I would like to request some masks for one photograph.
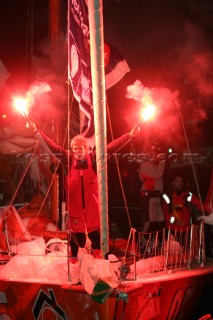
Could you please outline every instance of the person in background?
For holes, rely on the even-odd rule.
[[[163,209],[165,220],[166,227],[170,227],[173,230],[186,230],[192,223],[196,222],[198,217],[202,214],[202,210],[200,202],[198,198],[189,191],[189,187],[185,181],[182,175],[176,174],[172,177],[169,189],[170,189],[167,194],[163,194],[164,201],[163,202]]]
[[[98,181],[96,169],[96,157],[95,150],[91,150],[86,139],[82,135],[78,135],[73,138],[70,143],[71,150],[69,151],[58,145],[51,139],[35,127],[34,128],[35,135],[42,145],[45,141],[47,151],[52,152],[67,168],[67,174],[65,184],[67,209],[69,213],[69,218],[68,227],[71,231],[71,239],[70,243],[73,258],[77,256],[79,246],[80,247],[84,247],[86,243],[86,232],[88,237],[91,242],[91,248],[98,253],[100,249],[100,218],[98,196]],[[107,147],[107,153],[112,154],[122,147],[125,144],[139,133],[140,129],[137,125],[130,132],[111,142]]]
[[[165,166],[165,160],[159,160],[158,156],[159,156],[161,149],[158,143],[152,145],[152,150],[151,159],[143,160],[140,165],[139,176],[142,182],[141,195],[142,218],[143,220],[143,232],[153,232],[161,230],[164,228],[164,217],[161,205],[161,197],[163,190],[163,177]]]
[[[162,205],[165,218],[165,223],[167,228],[169,227],[174,232],[184,232],[193,224],[198,224],[200,219],[203,215],[203,210],[205,214],[209,214],[207,208],[195,195],[190,192],[189,184],[186,183],[182,175],[176,174],[172,177],[170,187],[171,191],[163,195],[164,200]],[[209,232],[209,226],[205,226],[204,230],[205,234],[206,254],[207,257],[212,257],[212,237]]]

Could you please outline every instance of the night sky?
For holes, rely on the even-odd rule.
[[[134,83],[136,79],[140,80],[144,86],[151,89],[156,88],[166,88],[172,92],[179,91],[178,102],[186,129],[189,133],[190,144],[194,147],[212,145],[211,121],[212,123],[213,75],[212,53],[213,45],[212,37],[213,29],[213,1],[167,1],[119,1],[106,1],[105,16],[105,39],[118,48],[129,64],[131,71],[122,80],[119,84],[112,89],[114,95],[109,96],[109,105],[115,105],[111,112],[115,112],[114,123],[116,123],[117,113],[121,113],[128,124],[133,116],[137,114],[137,102],[125,98],[126,87]],[[174,132],[173,139],[183,135],[181,126],[174,130],[174,124],[178,114],[165,106],[160,123],[154,123],[157,129],[151,128],[156,136],[162,135],[162,140],[168,140],[168,131]],[[196,136],[197,141],[190,139],[190,135]],[[169,121],[172,127],[167,131]],[[167,124],[163,123],[165,119]]]

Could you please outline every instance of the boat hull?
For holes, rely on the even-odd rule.
[[[157,319],[162,320],[169,319],[192,319],[206,286],[213,285],[213,265],[193,270],[185,270],[168,273],[165,272],[147,275],[140,279],[120,285],[117,289],[112,292],[110,296],[97,302],[91,295],[87,294],[81,285],[71,285],[69,282],[65,283],[57,283],[31,280],[0,280],[0,316],[7,315],[7,319],[17,319],[15,320],[32,319],[40,320],[43,319],[69,319],[78,320],[83,319],[96,320],[100,319],[114,320]]]
[[[117,309],[118,309],[116,319],[121,319],[121,315],[123,314],[123,320],[144,319],[144,320],[151,319],[165,320],[178,319],[182,320],[185,319],[195,319],[194,316],[200,303],[206,288],[209,286],[213,288],[213,265],[208,268],[202,268],[194,270],[183,270],[168,274],[162,274],[153,278],[149,277],[145,279],[141,279],[141,284],[135,283],[134,286],[126,289],[128,296],[128,303],[119,301]],[[211,305],[213,307],[213,295]],[[210,291],[213,293],[213,289]]]

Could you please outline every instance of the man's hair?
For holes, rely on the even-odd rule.
[[[70,145],[72,149],[75,145],[76,146],[80,145],[85,147],[86,149],[88,146],[87,140],[84,136],[80,135],[75,136],[73,139],[72,138]]]

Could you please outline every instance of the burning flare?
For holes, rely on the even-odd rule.
[[[143,108],[142,113],[142,121],[144,122],[152,118],[154,115],[156,111],[156,107],[153,105],[147,105]]]
[[[21,113],[24,117],[28,117],[28,108],[29,106],[26,98],[18,96],[13,96],[13,104],[16,110]]]
[[[152,96],[152,91],[149,89],[143,86],[141,82],[138,80],[132,85],[127,87],[127,92],[126,96],[129,98],[133,98],[134,100],[139,101],[142,103],[143,109],[141,115],[142,117],[140,123],[144,122],[152,118],[156,112],[156,106],[154,100]]]
[[[178,122],[176,113],[173,112],[178,105],[179,107],[178,98],[178,91],[171,92],[169,89],[164,87],[160,88],[154,88],[156,87],[150,88],[144,86],[140,80],[136,80],[133,85],[129,85],[127,88],[126,95],[127,98],[136,100],[142,104],[141,120],[139,124],[148,120],[149,120],[155,116],[161,117],[160,125],[162,130],[165,132],[171,131],[171,123],[173,128],[178,128]],[[164,114],[163,121],[162,118],[162,114]]]
[[[25,97],[15,96],[14,94],[13,99],[13,105],[17,111],[21,113],[27,120],[29,122],[28,112],[31,106],[33,106],[35,103],[35,97],[47,92],[49,92],[52,90],[49,84],[45,83],[33,83],[27,92]]]

